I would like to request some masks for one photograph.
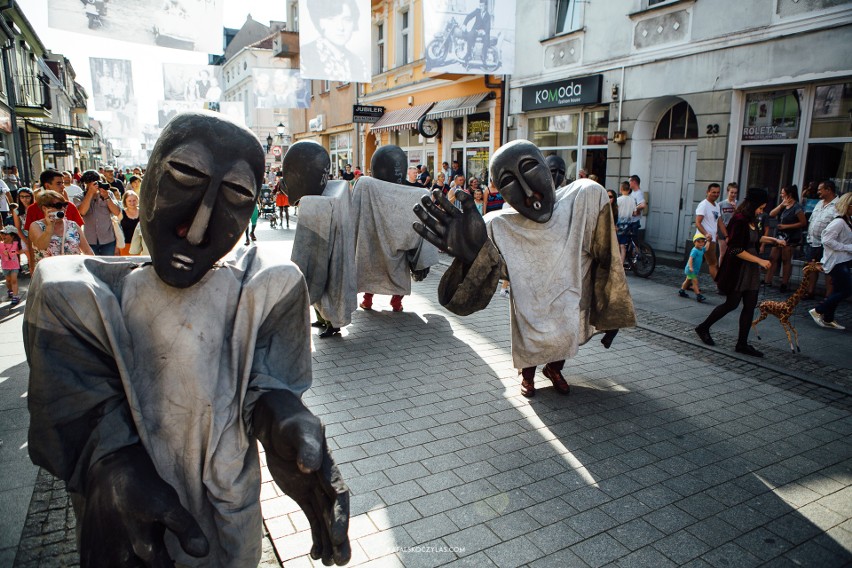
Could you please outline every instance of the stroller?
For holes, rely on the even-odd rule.
[[[262,218],[270,220],[270,228],[277,228],[278,220],[276,213],[275,201],[272,190],[268,185],[264,184],[261,189],[259,205]]]

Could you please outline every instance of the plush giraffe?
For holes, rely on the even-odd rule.
[[[792,352],[801,351],[798,341],[798,334],[790,319],[796,307],[805,293],[810,274],[813,272],[821,271],[821,265],[816,263],[810,263],[805,265],[803,270],[801,283],[798,289],[785,301],[773,301],[767,300],[763,301],[757,306],[760,312],[760,316],[751,324],[756,334],[757,332],[756,327],[758,323],[765,319],[770,315],[776,316],[781,324],[787,336],[790,346]],[[795,338],[795,349],[793,341]],[[760,339],[759,334],[756,338]]]

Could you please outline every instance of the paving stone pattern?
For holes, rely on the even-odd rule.
[[[732,566],[771,565],[842,566],[852,562],[852,476],[850,397],[741,360],[639,329],[622,332],[609,352],[593,339],[564,370],[573,392],[569,397],[559,397],[539,373],[539,392],[532,401],[522,398],[509,349],[508,301],[496,296],[487,310],[461,319],[438,307],[435,297],[440,267],[405,300],[405,313],[391,313],[387,298],[377,297],[373,312],[358,311],[344,338],[315,341],[314,384],[304,400],[326,423],[329,443],[352,491],[352,566]],[[304,517],[287,497],[281,496],[265,474],[263,509],[279,557],[289,566],[320,566],[305,555],[311,543]]]

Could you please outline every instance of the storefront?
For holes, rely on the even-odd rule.
[[[849,127],[849,114],[852,107],[852,83],[848,79],[823,83],[738,93],[739,109],[734,108],[732,120],[739,120],[737,157],[739,162],[739,180],[742,187],[765,187],[770,193],[770,203],[776,203],[780,187],[796,183],[802,191],[810,184],[830,180],[836,184],[839,194],[852,190],[852,131]]]
[[[352,132],[344,132],[337,134],[333,134],[329,136],[329,151],[331,162],[331,170],[333,175],[338,177],[347,164],[352,165],[354,169],[356,164],[353,164],[352,143]]]
[[[595,174],[601,181],[606,178],[607,142],[609,119],[609,106],[600,106],[603,75],[594,75],[523,87],[521,95],[523,115],[522,119],[525,123],[526,137],[540,148],[545,156],[555,154],[563,158],[567,166],[566,175],[568,181],[576,180],[579,168],[585,170],[588,175]]]

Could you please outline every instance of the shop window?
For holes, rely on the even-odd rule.
[[[819,183],[826,180],[834,181],[839,194],[852,191],[852,142],[838,142],[836,143],[809,143],[804,178],[805,184],[813,181]]]
[[[609,114],[608,110],[599,110],[584,113],[584,125],[583,129],[584,135],[584,143],[587,145],[606,145],[608,132]]]
[[[661,140],[670,140],[693,139],[698,137],[698,129],[696,116],[687,102],[682,101],[669,109],[663,116],[658,124],[654,139]]]
[[[852,82],[842,84],[824,85],[816,87],[810,138],[827,138],[848,137],[852,136],[852,127],[850,127],[850,118],[852,111]]]
[[[581,25],[580,21],[581,9],[581,2],[578,0],[556,0],[556,9],[555,28],[553,31],[554,35],[565,33],[580,29]]]
[[[453,119],[453,142],[464,142],[464,118],[459,117]]]
[[[490,142],[490,118],[488,113],[478,113],[480,114],[469,115],[467,122],[467,142]]]
[[[530,134],[532,138],[532,142],[539,147],[577,146],[578,142],[579,114],[569,114],[535,118],[530,121]]]
[[[746,100],[745,118],[742,136],[743,140],[757,140],[794,139],[798,138],[801,112],[800,103],[804,94],[801,89],[788,90],[748,94]]]

